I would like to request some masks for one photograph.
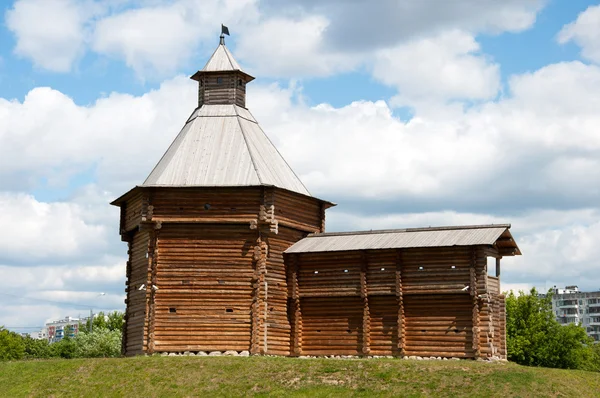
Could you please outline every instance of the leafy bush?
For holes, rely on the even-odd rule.
[[[51,354],[52,357],[56,357],[68,359],[77,358],[77,346],[76,339],[68,337],[64,337],[63,339],[57,342],[50,344]]]
[[[25,353],[24,358],[28,359],[43,358],[49,358],[53,356],[52,349],[47,339],[34,339],[30,337],[24,337],[23,341],[25,345]]]
[[[571,369],[600,370],[600,350],[587,335],[585,329],[578,325],[571,324],[563,326],[557,322],[552,311],[551,298],[551,292],[541,298],[534,287],[528,295],[520,291],[518,297],[511,291],[506,298],[507,330],[507,343],[508,359],[523,365]]]
[[[92,331],[96,329],[107,329],[111,331],[122,331],[123,326],[124,322],[124,312],[114,311],[106,314],[104,312],[100,312],[93,318]],[[80,324],[79,330],[82,332],[87,332],[90,328],[90,323],[89,318],[85,324]]]
[[[117,357],[121,355],[121,346],[122,334],[120,330],[110,330],[107,328],[96,328],[90,333],[79,333],[74,340],[77,348],[76,355],[79,357]]]
[[[2,326],[0,326],[0,360],[16,360],[24,358],[25,349],[25,345],[23,341],[23,337],[16,333],[10,331],[6,329]]]
[[[0,360],[11,360],[45,358],[57,357],[66,359],[84,357],[117,357],[121,355],[122,329],[125,315],[121,312],[115,311],[105,315],[101,311],[93,320],[93,331],[88,333],[89,322],[85,325],[80,325],[78,334],[73,338],[69,337],[70,333],[69,327],[65,327],[64,338],[57,342],[50,344],[47,340],[24,337],[0,326]]]

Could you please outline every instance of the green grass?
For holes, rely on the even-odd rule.
[[[418,397],[422,396],[449,397],[592,397],[600,396],[600,373],[524,367],[510,363],[486,363],[470,361],[423,361],[392,359],[349,360],[339,359],[305,359],[262,357],[154,357],[25,361],[0,363],[0,395],[9,397],[32,396],[134,396],[138,397],[235,396],[309,396],[313,397],[346,396],[397,396]]]

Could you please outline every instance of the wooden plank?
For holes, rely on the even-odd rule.
[[[370,323],[371,323],[369,306],[367,274],[368,264],[368,257],[366,253],[362,251],[361,256],[360,283],[360,293],[363,305],[362,326],[362,344],[361,351],[363,355],[370,355]]]
[[[479,319],[479,305],[477,282],[477,253],[475,249],[472,249],[471,254],[470,283],[470,291],[472,299],[472,310],[473,322],[472,335],[473,333],[472,342],[472,347],[476,358],[479,358],[481,354],[480,350]]]
[[[403,256],[403,251],[399,249],[396,253],[395,282],[395,290],[398,303],[397,322],[397,327],[398,339],[397,337],[398,351],[400,356],[404,356],[406,348],[405,335],[404,303],[403,292],[402,278]]]

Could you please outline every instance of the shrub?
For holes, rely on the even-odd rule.
[[[23,340],[25,347],[25,358],[29,359],[42,358],[49,358],[53,356],[52,349],[47,339],[34,339],[30,337],[24,337]]]
[[[25,345],[22,336],[16,333],[10,331],[6,329],[2,326],[0,326],[0,360],[18,360],[23,358],[25,353]]]
[[[571,369],[600,370],[600,350],[587,335],[585,329],[581,326],[572,324],[563,326],[557,322],[552,311],[551,298],[551,292],[541,298],[534,287],[529,294],[520,291],[518,297],[511,291],[506,298],[507,328],[507,343],[508,359],[523,365]]]
[[[99,329],[95,329],[90,333],[80,333],[74,338],[77,348],[77,357],[117,357],[121,355],[121,344],[122,334],[120,330],[110,330],[106,328],[101,328]]]

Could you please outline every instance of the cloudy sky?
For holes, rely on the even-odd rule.
[[[38,326],[50,319],[102,310],[123,309],[126,249],[118,234],[118,210],[107,203],[143,181],[196,106],[196,82],[187,78],[203,66],[218,43],[221,22],[229,26],[232,36],[226,42],[241,65],[257,79],[248,86],[248,107],[314,196],[340,204],[328,212],[328,231],[509,222],[524,256],[504,259],[503,288],[549,287],[574,283],[587,290],[600,290],[600,128],[600,6],[597,1],[523,0],[303,0],[19,0],[0,3],[0,204],[0,324],[16,330]]]

